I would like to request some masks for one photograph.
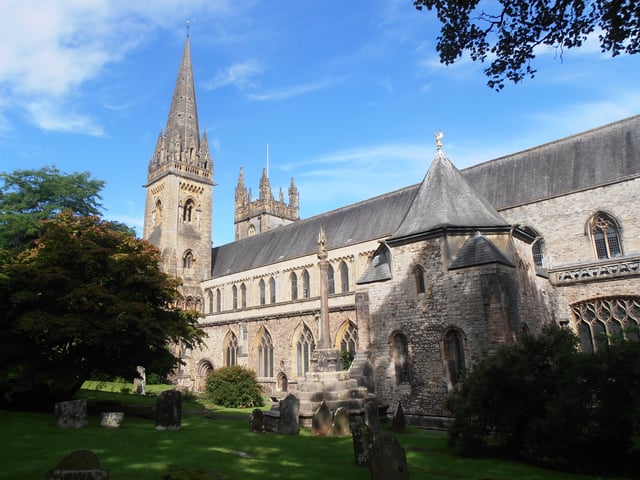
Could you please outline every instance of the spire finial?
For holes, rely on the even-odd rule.
[[[436,142],[436,146],[438,151],[442,150],[442,139],[444,135],[442,131],[441,130],[434,134],[434,135]]]
[[[191,37],[190,36],[190,21],[189,18],[186,22],[187,34],[187,38]]]

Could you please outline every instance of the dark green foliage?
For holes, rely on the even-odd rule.
[[[207,395],[211,401],[217,405],[232,408],[241,408],[258,407],[263,405],[262,388],[257,381],[255,372],[244,367],[240,366],[230,366],[228,367],[222,367],[214,371],[208,379],[206,389]]]
[[[348,350],[342,350],[340,353],[341,364],[343,370],[349,370],[353,362],[354,356],[353,352],[352,352]]]
[[[503,89],[505,79],[517,83],[527,76],[533,77],[537,71],[530,65],[539,46],[555,48],[561,58],[563,50],[582,46],[590,35],[598,31],[601,50],[615,56],[621,53],[634,54],[640,52],[640,9],[634,0],[607,1],[561,0],[542,1],[520,0],[500,0],[496,2],[437,0],[414,0],[414,5],[419,11],[424,8],[435,11],[442,25],[436,46],[442,63],[449,65],[460,59],[465,51],[469,53],[471,60],[483,62],[491,58],[491,63],[485,70],[490,88]]]
[[[617,341],[593,354],[584,354],[578,351],[576,338],[570,330],[548,325],[539,337],[525,335],[518,344],[504,347],[494,354],[482,359],[465,378],[448,402],[448,407],[456,418],[449,431],[449,443],[469,455],[480,455],[489,447],[498,448],[512,456],[526,458],[562,468],[581,470],[609,470],[614,463],[623,464],[631,457],[633,436],[640,433],[640,342]]]

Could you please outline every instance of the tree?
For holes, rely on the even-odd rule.
[[[45,167],[38,170],[18,170],[11,173],[0,173],[0,248],[11,249],[21,249],[39,236],[40,221],[51,218],[65,209],[67,209],[76,214],[86,216],[99,214],[101,209],[99,193],[104,186],[104,181],[91,179],[88,172],[67,174],[61,172],[54,167]]]
[[[117,375],[132,378],[137,365],[144,365],[148,370],[163,375],[171,371],[180,361],[168,348],[169,344],[180,344],[187,348],[194,348],[200,344],[203,332],[197,325],[198,313],[183,311],[175,306],[178,299],[177,282],[159,270],[159,251],[149,243],[135,238],[97,217],[82,217],[66,211],[41,224],[39,237],[33,245],[16,256],[4,256],[0,271],[0,301],[3,307],[0,316],[0,390],[3,394],[0,404],[26,406],[49,405],[53,402],[71,398],[85,380],[95,375]]]
[[[530,63],[535,57],[537,48],[541,46],[552,47],[561,53],[565,50],[582,46],[589,36],[597,32],[602,52],[609,52],[613,57],[622,53],[633,54],[640,52],[640,8],[637,1],[631,0],[550,0],[500,0],[496,2],[445,0],[414,0],[415,9],[435,10],[442,25],[436,47],[442,63],[449,65],[458,60],[466,50],[473,61],[483,62],[492,57],[491,63],[484,71],[488,78],[488,87],[501,90],[506,79],[518,83],[526,76],[533,78],[536,72]]]

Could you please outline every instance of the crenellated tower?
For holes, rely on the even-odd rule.
[[[288,191],[289,202],[285,201],[283,189],[279,190],[278,201],[274,198],[266,168],[263,170],[259,185],[259,198],[253,201],[251,190],[246,187],[243,170],[241,166],[235,193],[235,239],[239,240],[280,226],[292,223],[299,220],[299,193],[292,177]]]
[[[189,40],[187,36],[165,130],[159,134],[154,153],[149,162],[146,190],[145,220],[143,237],[161,250],[161,269],[172,276],[181,278],[183,282],[182,289],[186,307],[200,309],[202,305],[201,281],[210,275],[211,267],[213,183],[213,160],[210,155],[206,131],[200,136]]]

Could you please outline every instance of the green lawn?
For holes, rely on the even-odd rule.
[[[249,432],[248,414],[249,410],[203,409],[201,404],[190,402],[184,403],[182,429],[178,431],[158,431],[154,429],[153,414],[154,398],[123,394],[83,390],[79,395],[89,399],[89,426],[81,429],[60,429],[55,427],[53,414],[8,412],[0,411],[3,445],[0,449],[0,479],[39,479],[72,449],[88,448],[97,453],[103,467],[110,470],[110,480],[128,479],[135,480],[158,479],[170,472],[185,468],[199,468],[216,474],[220,479],[369,479],[368,470],[354,466],[351,438],[312,437],[307,429],[298,436],[288,436],[269,433],[258,434]],[[446,437],[444,433],[411,429],[409,433],[396,436],[406,450],[411,479],[535,480],[539,479],[584,480],[597,478],[555,472],[502,460],[490,459],[467,459],[453,456],[446,446]],[[123,410],[127,413],[121,429],[104,429],[99,426],[99,411]]]

